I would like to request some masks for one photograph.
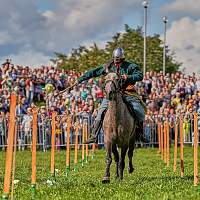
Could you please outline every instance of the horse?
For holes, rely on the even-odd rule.
[[[127,106],[123,100],[123,94],[121,90],[119,82],[120,76],[116,73],[111,72],[107,74],[105,78],[105,95],[107,100],[109,101],[108,106],[103,123],[104,138],[104,142],[106,153],[105,161],[106,165],[105,172],[102,183],[110,183],[110,166],[112,162],[112,153],[113,153],[116,166],[116,175],[115,173],[117,179],[122,180],[125,166],[125,159],[127,151],[128,150],[129,165],[128,170],[131,174],[134,170],[132,162],[133,153],[135,145],[135,141],[136,137],[135,135],[136,125],[136,120],[131,114]],[[119,155],[118,148],[121,148],[121,158]]]

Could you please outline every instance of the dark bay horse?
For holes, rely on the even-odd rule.
[[[120,77],[115,73],[109,73],[105,79],[105,87],[106,99],[109,100],[107,113],[106,112],[103,124],[104,136],[104,141],[106,152],[106,159],[105,157],[106,167],[104,177],[102,181],[104,183],[110,183],[110,167],[112,160],[112,152],[116,163],[116,178],[123,179],[123,173],[125,166],[125,157],[128,149],[129,165],[129,173],[132,173],[134,168],[132,162],[133,153],[135,145],[135,139],[136,121],[131,115],[126,105],[123,100],[122,95],[118,81]],[[119,156],[118,148],[121,148],[121,156]]]

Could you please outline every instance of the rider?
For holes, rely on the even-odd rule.
[[[122,48],[118,47],[113,51],[112,60],[105,64],[103,64],[98,67],[87,72],[78,79],[77,82],[80,83],[91,78],[96,77],[107,74],[109,70],[109,72],[116,72],[120,74],[122,78],[121,82],[120,83],[124,94],[123,96],[125,100],[131,107],[132,112],[137,116],[138,128],[137,132],[142,133],[143,133],[143,122],[145,115],[145,111],[141,101],[138,95],[131,95],[135,92],[134,88],[134,84],[138,81],[142,81],[143,77],[143,73],[142,73],[137,65],[133,63],[126,61],[125,60],[124,51]],[[92,131],[88,140],[86,143],[97,143],[98,134],[102,126],[103,121],[106,111],[108,107],[108,101],[107,99],[103,99],[103,100],[100,107],[99,107],[97,116],[93,125]]]

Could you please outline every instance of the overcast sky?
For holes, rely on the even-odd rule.
[[[36,66],[48,63],[49,59],[53,57],[53,52],[58,52],[69,53],[72,48],[76,48],[80,44],[90,45],[95,41],[101,48],[116,32],[123,31],[125,22],[135,28],[143,25],[143,11],[142,0],[50,0],[0,0],[0,62],[8,57],[12,59],[14,63],[19,64]],[[169,19],[167,31],[167,42],[170,48],[175,52],[177,61],[182,62],[187,71],[191,71],[200,72],[199,67],[200,37],[200,0],[150,0],[148,12],[148,34],[152,34],[157,33],[162,35],[163,29],[162,16],[167,15]]]

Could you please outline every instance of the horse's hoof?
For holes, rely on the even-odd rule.
[[[129,167],[128,172],[131,173],[135,170],[134,169],[133,167]]]
[[[104,177],[102,181],[103,184],[107,184],[110,183],[110,178],[108,177]]]

